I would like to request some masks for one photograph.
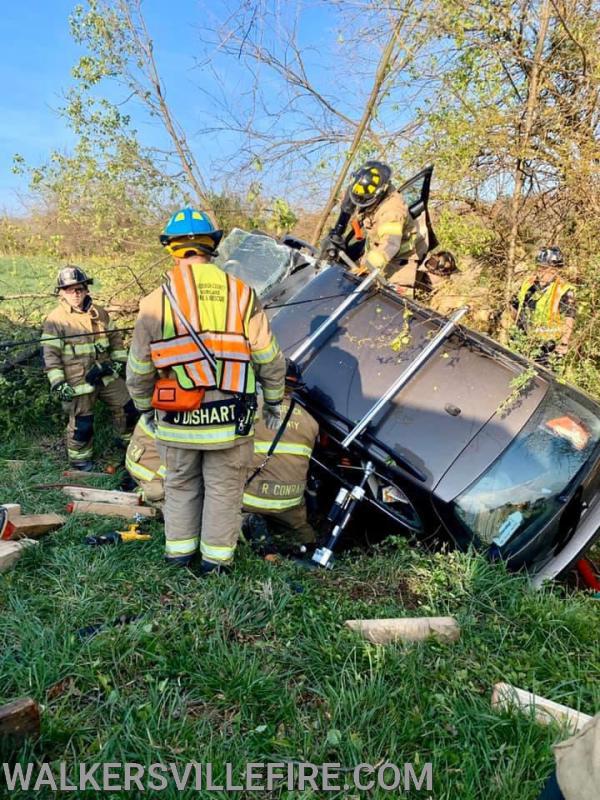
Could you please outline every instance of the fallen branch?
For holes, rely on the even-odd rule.
[[[53,294],[45,293],[21,293],[23,294],[18,294],[0,295],[0,301],[8,301],[24,299],[40,298],[47,299],[55,299]]]

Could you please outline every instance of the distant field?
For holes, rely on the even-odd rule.
[[[23,256],[16,257],[0,255],[0,329],[5,337],[8,332],[13,335],[17,335],[39,325],[43,318],[55,301],[52,291],[58,266],[58,262],[49,258],[40,257],[30,258]],[[26,297],[10,300],[4,299],[6,296],[40,294],[40,297]]]
[[[38,326],[44,317],[57,301],[53,292],[58,270],[66,264],[65,260],[48,257],[6,256],[0,255],[0,327],[4,332],[13,325],[28,327]],[[90,258],[85,260],[73,259],[74,263],[80,265],[94,281],[93,293],[102,302],[105,296],[110,296],[118,291],[120,282],[127,288],[119,298],[124,300],[133,296],[138,297],[143,293],[133,278],[132,268],[146,280],[144,287],[147,291],[157,284],[160,272],[148,274],[146,264],[130,264]],[[6,296],[40,294],[40,297],[24,297],[16,299],[4,299]]]

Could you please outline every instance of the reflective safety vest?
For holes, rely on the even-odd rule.
[[[525,301],[529,290],[534,286],[535,280],[531,278],[525,280],[522,285],[517,296],[518,302],[517,320],[521,320],[527,332],[541,341],[557,340],[562,336],[565,326],[564,318],[560,311],[560,303],[563,296],[569,291],[574,291],[573,285],[558,277],[547,286],[541,289],[534,295],[532,308],[525,307]]]
[[[277,514],[299,505],[303,502],[310,459],[318,433],[318,423],[306,410],[296,404],[285,429],[271,457],[267,463],[246,488],[243,497],[243,510],[266,514]],[[254,457],[250,476],[264,461],[277,431],[268,430],[261,418],[257,416],[254,446]],[[282,418],[286,415],[290,402],[287,398],[282,405]]]
[[[226,392],[254,394],[255,390],[255,376],[251,361],[251,351],[248,336],[248,324],[252,309],[252,290],[238,278],[228,274],[213,264],[203,264],[201,269],[194,270],[192,265],[184,264],[173,268],[170,287],[181,311],[207,350],[202,351],[189,334],[164,292],[162,302],[162,340],[151,343],[151,353],[154,366],[161,370],[172,369],[182,389],[200,388],[217,389]]]

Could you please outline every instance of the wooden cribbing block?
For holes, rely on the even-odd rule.
[[[40,733],[40,709],[36,701],[30,698],[22,698],[7,704],[0,706],[0,739],[4,737],[9,737],[13,739],[23,740],[27,737],[37,737]]]
[[[72,486],[64,486],[62,490],[67,495],[76,500],[82,500],[92,502],[101,502],[136,506],[140,504],[141,500],[139,494],[116,491]]]
[[[493,689],[492,700],[492,707],[497,709],[506,710],[515,708],[525,713],[533,713],[536,720],[540,723],[545,725],[555,722],[566,726],[574,732],[579,731],[585,724],[591,720],[591,716],[506,683],[496,683]]]
[[[37,537],[51,531],[55,530],[65,524],[66,520],[64,517],[54,513],[44,513],[46,514],[16,516],[11,521],[15,527],[15,531],[12,538],[17,539],[28,537]]]
[[[124,504],[115,504],[98,502],[78,501],[76,500],[68,504],[67,509],[74,513],[80,513],[93,514],[101,516],[113,516],[131,519],[137,515],[148,517],[156,517],[156,509],[143,506],[136,506]]]
[[[442,641],[449,642],[455,642],[460,636],[460,628],[456,620],[452,617],[418,617],[416,618],[401,618],[358,620],[349,620],[345,622],[346,626],[355,631],[368,641],[378,644],[386,644],[398,641],[411,642],[424,640],[432,636]]]
[[[30,545],[37,544],[36,541],[28,539],[23,539],[19,541],[0,541],[0,572],[3,572],[11,568],[21,556],[24,549]]]

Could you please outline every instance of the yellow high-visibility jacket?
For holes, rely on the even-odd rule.
[[[539,290],[534,298],[534,305],[532,309],[525,308],[525,301],[529,291],[535,283],[535,278],[527,278],[522,284],[517,296],[518,305],[517,318],[529,335],[541,341],[559,340],[565,331],[565,318],[560,309],[562,299],[569,292],[573,292],[575,287],[558,276],[554,281]]]
[[[285,361],[254,291],[238,278],[230,276],[213,263],[185,262],[173,268],[169,274],[169,281],[176,294],[181,310],[215,360],[217,366],[211,367],[172,309],[161,286],[141,301],[127,366],[127,385],[136,407],[142,411],[150,409],[154,385],[158,377],[175,378],[184,390],[203,386],[206,390],[200,409],[183,413],[158,411],[157,438],[167,444],[178,447],[197,449],[223,449],[239,444],[247,438],[235,432],[236,398],[253,396],[256,381],[260,382],[266,401],[280,403],[284,394]]]

